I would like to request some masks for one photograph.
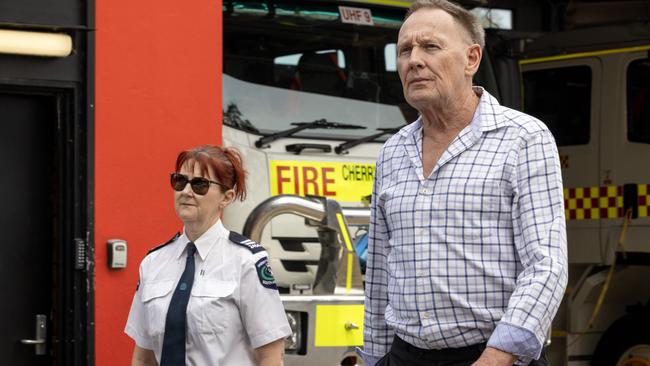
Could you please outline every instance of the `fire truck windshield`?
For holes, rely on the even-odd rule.
[[[223,107],[225,125],[262,135],[268,135],[292,128],[291,122],[324,119],[343,123],[362,124],[365,129],[305,129],[294,134],[301,137],[353,140],[410,122],[417,118],[417,113],[405,102],[395,64],[395,40],[405,12],[404,8],[371,6],[363,4],[344,6],[326,2],[314,3],[305,1],[269,2],[223,2],[223,40],[224,44]],[[380,139],[385,140],[388,136],[382,135]]]

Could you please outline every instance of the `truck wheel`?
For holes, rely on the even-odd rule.
[[[600,340],[597,346],[592,359],[592,366],[650,366],[650,313],[646,312],[634,313],[626,315],[615,322],[609,327]]]

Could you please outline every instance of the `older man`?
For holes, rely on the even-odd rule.
[[[415,0],[398,34],[397,63],[406,101],[420,112],[419,119],[404,128],[386,142],[377,162],[371,212],[366,290],[364,345],[363,357],[367,365],[545,365],[542,348],[553,318],[561,301],[567,280],[566,236],[560,164],[555,142],[547,127],[535,118],[499,105],[498,101],[482,88],[472,86],[472,78],[480,65],[485,34],[474,16],[462,8],[443,0]]]

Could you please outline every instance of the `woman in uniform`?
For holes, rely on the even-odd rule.
[[[262,366],[281,365],[284,348],[284,340],[291,332],[269,265],[266,252],[260,245],[225,228],[220,219],[224,209],[235,199],[243,200],[246,196],[245,173],[240,155],[233,149],[210,146],[202,146],[180,153],[170,179],[174,194],[174,202],[177,215],[184,224],[183,230],[166,243],[150,251],[140,265],[140,279],[132,304],[125,331],[135,342],[132,365],[155,365],[168,366],[203,365],[207,366],[258,365]]]

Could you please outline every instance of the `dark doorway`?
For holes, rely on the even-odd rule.
[[[53,94],[30,94],[8,93],[0,91],[0,203],[0,231],[4,239],[0,242],[0,288],[3,294],[0,304],[0,363],[8,365],[52,365],[57,354],[53,335],[58,325],[56,320],[59,316],[55,304],[62,288],[57,282],[58,275],[57,256],[61,242],[61,164],[59,160],[60,96]],[[37,332],[37,316],[41,320],[39,336]],[[42,340],[46,343],[38,344]]]

